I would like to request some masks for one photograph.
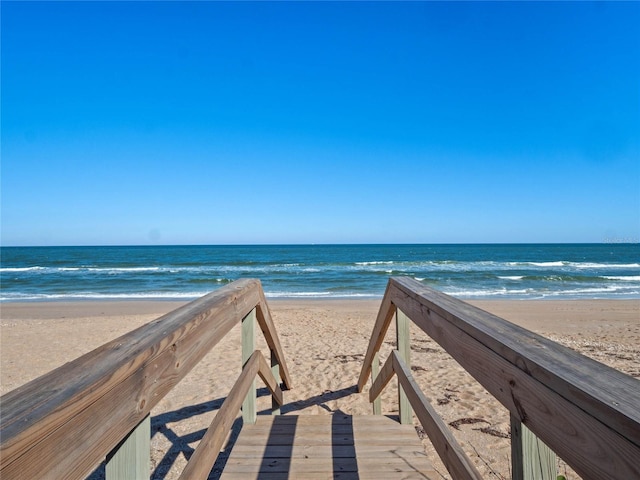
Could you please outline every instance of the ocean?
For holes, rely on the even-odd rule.
[[[359,245],[256,245],[212,246],[114,246],[92,247],[4,247],[0,249],[0,301],[52,301],[130,299],[194,299],[240,278],[259,278],[268,298],[380,298],[390,276],[410,276],[431,287],[463,299],[503,298],[522,299],[619,299],[640,298],[640,244],[599,244]]]

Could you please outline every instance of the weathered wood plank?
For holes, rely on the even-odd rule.
[[[381,394],[384,389],[392,379],[395,372],[394,372],[392,356],[389,356],[385,362],[383,366],[370,389],[369,394],[369,401],[374,402]]]
[[[261,329],[268,346],[275,353],[280,373],[280,377],[284,385],[287,390],[291,389],[293,385],[284,354],[266,299],[262,288],[259,288],[257,293],[259,297],[259,301],[256,305],[257,322]]]
[[[248,279],[238,281],[217,290],[115,340],[7,394],[0,399],[3,411],[0,420],[0,473],[3,478],[37,478],[44,470],[57,478],[84,478],[111,451],[229,330],[264,299],[259,280]],[[271,340],[280,349],[276,333],[271,331]],[[66,445],[64,450],[57,447],[62,444]]]
[[[362,392],[371,372],[371,367],[374,355],[379,351],[384,340],[385,335],[391,323],[395,311],[395,307],[390,300],[389,292],[390,284],[388,284],[378,314],[367,350],[358,382],[358,391]]]
[[[420,472],[419,468],[414,459],[394,458],[369,458],[366,462],[358,461],[354,458],[298,458],[294,459],[284,458],[272,458],[265,462],[263,458],[257,458],[236,460],[229,459],[224,470],[231,473],[242,472],[246,473],[259,472],[287,472],[295,478],[306,478],[302,475],[309,473],[334,472],[365,472],[369,471],[388,472],[387,474],[407,472]]]
[[[389,480],[390,477],[389,472],[380,472],[373,471],[369,472],[305,472],[304,480]],[[229,472],[224,472],[220,480],[292,480],[288,472],[252,472],[254,473],[240,472],[233,473]],[[398,477],[404,480],[415,480],[436,479],[441,480],[442,477],[432,468],[429,472],[401,472]]]
[[[263,438],[259,438],[256,432],[252,438],[246,438],[242,444],[258,447],[270,445],[304,445],[309,446],[330,444],[335,446],[342,445],[358,445],[357,441],[352,433],[337,434],[304,433],[304,427],[300,427],[298,432],[293,436],[286,434],[277,434],[269,435],[267,439]],[[391,444],[395,446],[410,446],[415,445],[415,440],[403,435],[396,434],[389,432],[382,432],[376,431],[375,434],[380,434],[385,436],[364,442],[368,445],[374,445],[385,446]]]
[[[271,371],[277,385],[279,386],[281,382],[280,367],[279,361],[277,357],[277,352],[270,348],[270,355]],[[283,405],[283,401],[278,402],[275,398],[272,398],[272,415],[280,415],[281,413],[280,406]]]
[[[557,477],[557,461],[555,453],[539,439],[525,426],[520,422],[518,418],[511,414],[510,418],[511,430],[511,436],[512,480],[555,480]]]
[[[409,315],[416,324],[435,340],[492,394],[585,479],[613,478],[622,479],[640,477],[640,464],[631,459],[640,458],[640,447],[635,441],[640,434],[638,419],[640,408],[640,382],[584,357],[561,346],[480,310],[427,288],[418,282],[402,278],[395,278],[389,281],[393,286],[390,290],[391,301]],[[614,383],[610,392],[604,393],[610,388],[609,380]],[[622,386],[630,388],[628,392],[622,392]]]
[[[272,404],[278,407],[284,405],[284,396],[280,385],[275,376],[278,372],[274,372],[271,366],[270,367],[263,355],[259,357],[260,366],[258,374],[271,393],[272,397]]]
[[[447,469],[454,479],[461,479],[478,480],[482,478],[480,474],[458,443],[448,427],[432,406],[415,381],[409,368],[404,364],[403,360],[398,353],[394,351],[391,356],[394,369],[398,377],[399,384],[403,386],[420,422]]]
[[[256,316],[256,309],[253,310],[243,318],[241,325],[242,361],[243,368],[254,353],[256,340],[255,338]],[[251,424],[255,423],[257,414],[256,406],[257,396],[255,378],[254,374],[252,383],[242,404],[242,414],[243,422],[247,424]]]
[[[121,444],[116,447],[106,459],[105,474],[106,480],[118,480],[122,479],[141,480],[148,480],[150,475],[150,417],[148,414],[143,421],[125,438]]]
[[[181,480],[203,479],[207,478],[236,417],[242,403],[246,397],[246,393],[252,388],[253,381],[257,374],[266,377],[272,376],[270,368],[260,351],[255,351],[246,363],[240,376],[207,430],[180,476]],[[274,384],[276,379],[272,379],[268,384]]]
[[[455,298],[429,288],[413,279],[406,277],[393,277],[390,281],[396,291],[401,292],[403,297],[418,303],[422,312],[434,311],[440,316],[472,336],[498,354],[559,394],[636,444],[640,446],[640,381],[537,334]],[[599,381],[593,382],[594,376]]]
[[[289,456],[292,458],[303,457],[301,458],[344,457],[354,457],[354,450],[353,446],[343,446],[329,445],[326,443],[321,445],[307,445],[303,444],[285,445],[265,445],[261,453],[264,458],[283,458]],[[390,445],[390,442],[384,445],[357,445],[356,452],[358,458],[364,459],[374,457],[381,457],[394,455],[401,458],[410,457],[418,457],[428,459],[423,449],[414,445],[406,446],[400,446]],[[256,446],[252,445],[240,445],[236,444],[233,448],[233,454],[235,458],[251,458],[256,456]]]
[[[379,352],[375,352],[372,362],[371,371],[371,379],[373,385],[380,372],[380,365]],[[382,411],[381,402],[381,398],[379,394],[372,400],[373,412],[374,415],[381,415]]]
[[[462,478],[477,479],[481,478],[477,471],[457,442],[455,438],[429,402],[413,379],[409,369],[404,363],[398,352],[394,350],[385,363],[379,376],[370,391],[370,401],[381,393],[394,374],[398,375],[399,384],[404,387],[407,397],[413,407],[420,422],[424,428],[447,469],[455,478]]]
[[[296,415],[290,414],[278,416],[264,415],[259,415],[255,424],[247,428],[259,428],[272,425],[284,425],[288,423],[299,425],[317,425],[321,426],[330,425],[363,425],[367,426],[372,425],[378,425],[387,426],[391,422],[396,425],[399,425],[396,419],[385,415],[377,416],[359,415],[353,416],[340,413],[334,413],[330,414],[306,415]],[[411,430],[409,426],[400,426],[400,428]]]
[[[410,319],[400,310],[396,308],[396,326],[397,348],[398,355],[406,364],[410,365]],[[411,424],[413,419],[411,406],[403,387],[399,384],[398,389],[398,403],[400,424]]]
[[[332,415],[292,416],[259,416],[255,425],[244,426],[234,446],[222,476],[222,480],[239,477],[252,478],[269,478],[276,471],[294,478],[338,478],[348,472],[357,472],[360,478],[410,478],[419,472],[420,478],[438,478],[428,460],[413,426],[400,424],[385,416],[360,416],[352,417],[340,414]],[[347,432],[348,436],[339,434],[336,430]]]
[[[318,424],[303,424],[305,434],[339,434],[352,433],[354,430],[354,424],[338,424],[334,425]],[[294,424],[287,424],[281,425],[275,424],[271,426],[257,425],[245,425],[245,430],[259,434],[282,435],[295,433],[298,425]],[[401,432],[397,428],[389,431],[388,424],[372,425],[360,425],[356,424],[358,431],[389,433],[390,435]],[[408,430],[406,431],[415,436],[415,431],[412,425]],[[397,422],[390,420],[392,422],[397,423]]]

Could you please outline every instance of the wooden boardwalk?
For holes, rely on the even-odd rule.
[[[255,424],[244,425],[227,461],[221,480],[251,479],[274,480],[303,479],[308,480],[331,479],[423,479],[440,478],[427,458],[420,440],[413,425],[402,425],[387,417],[378,415],[354,416],[338,413],[331,415],[305,415],[258,416]]]
[[[556,480],[556,453],[585,480],[640,480],[640,381],[459,300],[436,291],[409,277],[390,278],[372,333],[358,381],[359,393],[371,377],[369,396],[375,413],[380,413],[380,395],[393,376],[397,378],[401,424],[382,415],[350,416],[345,414],[297,416],[290,415],[256,416],[256,376],[260,377],[272,395],[272,409],[284,406],[283,390],[291,390],[292,384],[283,351],[259,280],[241,279],[179,308],[88,353],[2,396],[0,422],[0,477],[4,480],[51,478],[85,479],[104,460],[106,479],[149,478],[150,415],[153,408],[235,325],[242,324],[242,371],[180,475],[180,480],[208,479],[241,407],[244,424],[227,460],[221,479],[303,480],[330,479],[442,479],[427,459],[412,423],[415,414],[452,478],[459,480],[480,480],[482,476],[411,375],[409,320],[438,343],[510,412],[512,479]],[[379,352],[395,316],[397,346],[380,367]],[[261,331],[269,348],[269,362],[255,345],[255,331]]]

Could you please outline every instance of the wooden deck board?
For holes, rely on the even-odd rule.
[[[441,478],[433,468],[412,425],[403,425],[385,416],[353,416],[337,414],[333,415],[282,416],[259,416],[255,425],[244,425],[227,461],[221,480],[250,479],[273,480],[302,478],[311,480],[322,479],[420,479]]]
[[[388,480],[390,476],[389,472],[334,472],[320,473],[306,472],[303,477],[300,477],[301,480]],[[240,472],[236,473],[225,473],[224,480],[245,480],[249,479],[270,480],[294,480],[299,477],[292,475],[288,472],[282,473],[275,472],[271,473],[251,474]],[[394,478],[401,480],[423,480],[433,478],[438,478],[430,474],[428,477],[421,473],[399,472]]]

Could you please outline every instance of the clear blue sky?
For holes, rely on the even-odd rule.
[[[309,3],[1,2],[2,245],[266,243],[597,242],[640,239],[640,2],[435,3],[331,2]]]

